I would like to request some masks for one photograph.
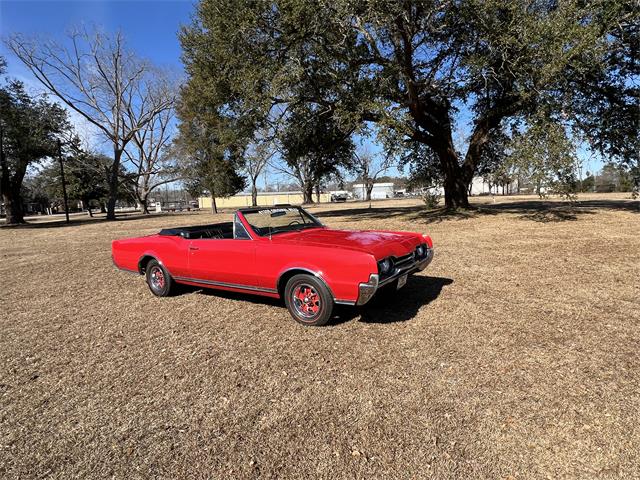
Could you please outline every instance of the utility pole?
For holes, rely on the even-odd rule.
[[[64,172],[63,158],[62,155],[61,144],[60,140],[57,141],[58,147],[58,155],[60,167],[61,178],[63,194],[64,206],[65,209],[66,223],[69,223],[70,221],[69,217],[68,202],[66,187]]]

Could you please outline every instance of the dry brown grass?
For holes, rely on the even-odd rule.
[[[331,327],[307,329],[294,323],[279,303],[240,295],[192,291],[167,300],[151,296],[142,278],[116,271],[110,262],[111,239],[155,232],[162,226],[211,222],[210,214],[174,215],[43,228],[0,228],[0,477],[243,478],[640,478],[640,214],[635,203],[597,196],[574,208],[519,199],[483,199],[480,211],[454,215],[426,213],[416,200],[376,203],[372,210],[353,204],[313,208],[332,227],[417,230],[431,233],[438,250],[433,264],[396,296],[382,297],[361,311],[344,309]]]

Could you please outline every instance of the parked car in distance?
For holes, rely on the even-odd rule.
[[[348,194],[346,193],[332,193],[330,199],[331,197],[331,202],[346,202],[348,198]]]
[[[353,231],[328,228],[303,208],[289,205],[277,205],[273,207],[255,207],[239,209],[235,214],[233,221],[216,224],[162,229],[159,233],[148,236],[117,240],[112,242],[112,259],[117,268],[145,276],[151,292],[160,298],[172,294],[177,283],[282,298],[294,319],[305,325],[324,325],[329,321],[335,304],[365,305],[383,285],[399,289],[406,284],[408,276],[425,268],[433,259],[433,244],[430,237],[420,233],[381,231]]]

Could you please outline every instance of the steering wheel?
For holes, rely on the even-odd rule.
[[[299,221],[297,220],[293,220],[287,225],[292,226],[298,224],[296,225],[301,225],[303,224]]]

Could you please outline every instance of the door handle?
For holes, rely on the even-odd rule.
[[[189,250],[199,250],[199,247],[193,246],[190,245],[189,248]]]

